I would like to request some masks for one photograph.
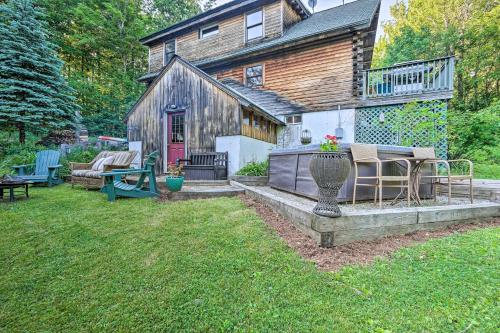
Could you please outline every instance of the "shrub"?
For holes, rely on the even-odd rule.
[[[237,172],[237,175],[244,176],[267,176],[267,175],[269,164],[268,160],[267,160],[263,162],[253,162],[249,163]]]

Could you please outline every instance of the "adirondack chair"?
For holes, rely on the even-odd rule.
[[[60,152],[53,150],[44,150],[46,151],[41,151],[36,154],[36,159],[35,164],[12,166],[18,176],[27,181],[35,183],[47,183],[48,187],[62,183],[64,181],[59,176],[59,169],[63,166],[59,164]]]
[[[100,174],[104,177],[104,182],[105,184],[101,191],[108,194],[108,201],[114,202],[117,197],[127,197],[136,198],[155,197],[159,195],[156,183],[156,178],[154,169],[155,163],[159,155],[160,154],[156,151],[147,156],[143,169],[119,169]],[[122,179],[128,175],[140,175],[139,179],[136,184],[126,184]],[[144,185],[147,176],[148,178],[148,185]]]

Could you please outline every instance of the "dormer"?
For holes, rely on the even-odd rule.
[[[290,26],[310,16],[310,13],[300,0],[234,0],[150,35],[141,39],[142,43],[149,47],[149,73],[154,74],[167,64],[173,55],[177,54],[185,59],[195,62],[230,53],[243,48],[281,37]]]

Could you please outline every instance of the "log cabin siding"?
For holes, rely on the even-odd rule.
[[[176,54],[191,62],[222,55],[233,52],[247,46],[246,39],[245,14],[241,14],[206,26],[206,27],[219,25],[219,33],[202,39],[199,38],[199,30],[192,31],[176,38]],[[264,24],[264,38],[252,42],[252,45],[282,36],[282,9],[281,0],[276,1],[276,2],[263,6]],[[150,51],[154,56],[150,58],[150,72],[158,71],[161,68],[163,60],[163,42],[151,46]],[[159,61],[158,55],[161,56],[161,61]]]
[[[222,136],[237,135],[241,133],[240,105],[238,101],[215,85],[178,61],[174,61],[171,66],[152,87],[151,86],[128,117],[127,127],[137,129],[129,132],[129,141],[142,141],[143,155],[156,150],[162,155],[157,168],[158,172],[166,169],[164,164],[166,147],[165,143],[166,111],[171,105],[176,105],[178,110],[185,109],[185,135],[187,139],[186,155],[192,152],[207,152],[215,150],[215,142],[216,136]]]
[[[290,5],[287,0],[282,0],[283,20],[283,31],[287,30],[289,27],[298,22],[302,20],[300,16]]]
[[[278,56],[258,62],[264,66],[264,82],[263,89],[271,90],[288,99],[303,106],[312,111],[322,111],[335,109],[338,105],[347,107],[351,107],[357,101],[353,94],[353,38],[347,38],[340,41],[326,45]],[[236,67],[216,73],[218,79],[231,78],[244,83],[244,72],[245,68],[256,64],[250,64]]]
[[[160,70],[163,66],[164,48],[164,43],[160,43],[153,46],[149,49],[149,72],[156,72]]]

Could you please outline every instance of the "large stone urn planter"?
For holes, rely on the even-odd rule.
[[[313,211],[315,214],[328,217],[341,217],[341,212],[339,207],[338,207],[337,196],[340,189],[350,173],[351,165],[346,152],[320,152],[313,154],[309,166],[311,174],[319,188],[319,197],[318,202]]]

